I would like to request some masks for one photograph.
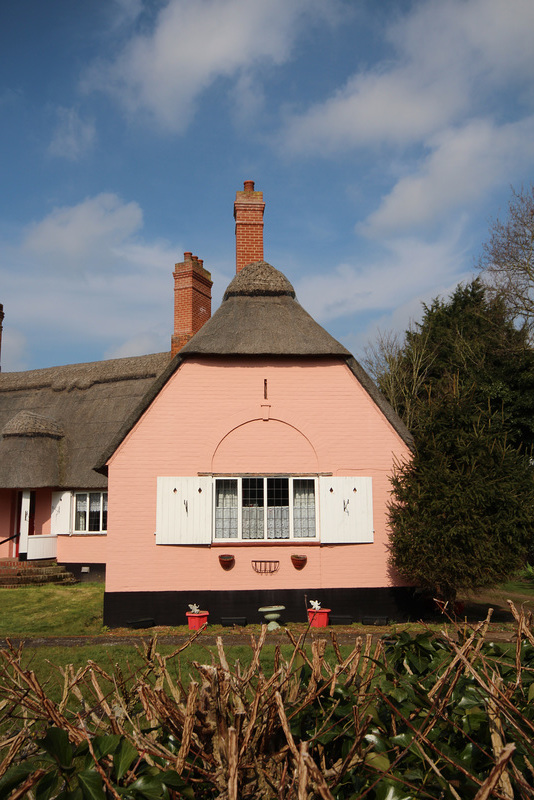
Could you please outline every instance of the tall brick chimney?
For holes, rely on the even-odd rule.
[[[0,304],[0,372],[1,370],[1,359],[2,339],[3,323],[4,317],[3,304]]]
[[[244,191],[237,191],[234,206],[234,211],[236,239],[236,270],[237,274],[246,264],[263,260],[263,217],[265,205],[263,201],[263,193],[254,190],[254,181],[248,180],[244,182]]]
[[[171,358],[183,347],[211,316],[211,292],[212,282],[210,273],[202,267],[204,262],[190,252],[184,252],[184,262],[175,264],[174,279],[174,333],[171,338]]]

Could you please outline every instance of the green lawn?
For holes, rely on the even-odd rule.
[[[500,586],[499,590],[505,593],[534,596],[534,578],[529,578],[520,577],[513,580],[508,581]]]
[[[102,614],[104,585],[96,583],[84,583],[69,586],[53,585],[20,587],[15,589],[0,589],[0,606],[2,610],[0,617],[0,637],[48,637],[86,635],[94,635],[102,633]]]

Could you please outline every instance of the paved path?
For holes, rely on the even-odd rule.
[[[111,633],[98,636],[40,637],[8,638],[12,645],[17,648],[21,642],[25,648],[48,647],[65,647],[102,646],[109,647],[123,645],[134,646],[149,642],[155,633],[144,633],[116,635]],[[358,636],[372,635],[373,639],[393,634],[390,627],[367,627],[356,630],[312,629],[305,635],[308,646],[314,639],[326,639],[331,642],[331,634],[335,633],[336,640],[341,645],[354,645]],[[245,632],[205,632],[194,639],[195,643],[207,646],[216,646],[217,638],[221,637],[225,646],[242,645],[250,645],[252,634],[257,642],[259,635],[257,631]],[[486,638],[493,641],[509,641],[515,639],[515,629],[496,623],[490,625]],[[192,638],[185,634],[164,634],[157,631],[157,642],[159,646],[163,645],[177,647],[187,644]],[[278,633],[268,632],[265,642],[266,645],[292,645],[289,637],[283,631]],[[0,638],[0,649],[7,649],[7,638]],[[298,640],[300,632],[292,631],[294,638]]]

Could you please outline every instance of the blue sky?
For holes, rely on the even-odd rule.
[[[5,314],[1,370],[18,370],[168,350],[172,331],[173,265],[189,250],[202,258],[214,281],[214,311],[235,271],[233,201],[244,180],[253,179],[265,198],[265,259],[288,275],[303,306],[359,358],[378,330],[403,330],[420,316],[421,305],[470,277],[491,217],[505,214],[511,186],[529,185],[534,179],[534,5],[531,0],[231,0],[20,0],[0,5],[0,298]]]

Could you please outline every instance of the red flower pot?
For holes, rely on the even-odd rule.
[[[321,609],[317,610],[311,609],[307,609],[309,623],[311,627],[327,627],[329,623],[329,614],[332,609]]]
[[[205,611],[198,612],[186,612],[186,616],[188,620],[188,626],[190,630],[198,630],[204,626],[204,624],[207,624],[209,612]]]
[[[307,555],[291,555],[291,560],[294,567],[298,570],[302,570],[305,566],[307,562]]]

